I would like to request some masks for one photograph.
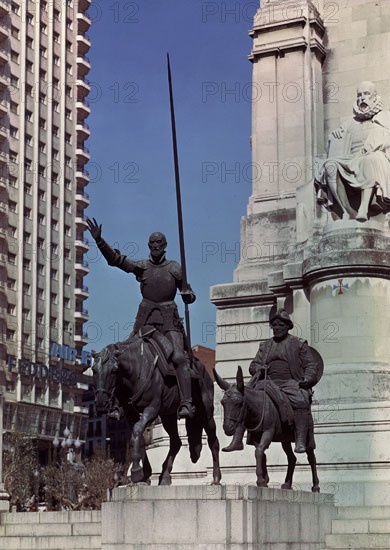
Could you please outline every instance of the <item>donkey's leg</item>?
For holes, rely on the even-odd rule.
[[[220,485],[221,476],[221,472],[219,460],[219,453],[220,447],[216,432],[216,425],[213,417],[210,417],[205,420],[204,426],[207,436],[208,445],[210,449],[212,455],[213,465],[213,478],[212,485]]]
[[[320,492],[319,481],[319,479],[317,473],[317,466],[315,454],[313,449],[308,447],[307,451],[307,455],[308,461],[310,465],[312,473],[312,482],[313,480],[312,492]]]
[[[292,489],[293,477],[294,472],[297,459],[296,459],[295,455],[292,450],[291,442],[282,442],[282,447],[284,451],[287,456],[288,462],[288,466],[285,481],[281,486],[282,489],[288,489],[288,490]]]
[[[257,486],[262,487],[267,487],[268,483],[266,477],[267,474],[263,472],[264,458],[264,454],[266,450],[269,446],[272,440],[274,434],[272,430],[267,430],[262,433],[260,442],[256,448],[255,452],[256,464]]]
[[[135,424],[133,430],[134,445],[133,450],[133,460],[131,470],[131,482],[138,483],[144,480],[144,476],[143,468],[140,463],[143,455],[142,449],[143,445],[143,434],[146,427],[157,417],[160,406],[160,400],[155,400],[148,406],[144,410],[139,419]]]
[[[180,449],[182,445],[182,443],[178,433],[177,413],[161,417],[162,423],[164,428],[168,434],[170,443],[168,454],[164,462],[162,467],[162,471],[159,478],[159,485],[171,485],[171,473],[173,466],[174,460]]]

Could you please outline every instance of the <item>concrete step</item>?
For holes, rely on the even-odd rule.
[[[99,536],[43,536],[26,537],[20,536],[10,536],[6,537],[0,537],[0,550],[73,550],[77,548],[90,550],[94,549],[99,550],[101,549],[101,537]]]
[[[370,507],[338,507],[338,519],[388,519],[390,522],[390,506],[374,506]]]
[[[326,549],[329,550],[331,549],[336,550],[349,549],[356,550],[381,549],[390,550],[390,534],[366,534],[362,533],[360,534],[332,534],[326,536]]]
[[[390,519],[337,519],[332,521],[332,534],[358,534],[362,533],[369,534],[390,534]]]

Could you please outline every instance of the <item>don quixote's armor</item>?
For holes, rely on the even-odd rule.
[[[158,330],[170,340],[173,346],[172,362],[175,368],[181,399],[178,414],[179,418],[194,417],[194,409],[192,402],[190,368],[188,356],[185,350],[185,334],[175,301],[177,290],[181,291],[182,300],[186,303],[193,303],[196,298],[190,287],[182,290],[182,271],[180,265],[176,262],[165,258],[165,250],[167,243],[165,236],[161,233],[154,233],[150,236],[148,244],[150,251],[150,259],[140,260],[133,260],[122,254],[119,250],[111,248],[101,236],[101,226],[94,220],[88,220],[88,227],[99,249],[109,265],[118,268],[127,273],[133,273],[140,284],[141,292],[143,298],[138,310],[133,333],[137,333],[143,326],[152,326]]]

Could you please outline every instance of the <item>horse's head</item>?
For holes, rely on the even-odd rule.
[[[101,413],[107,412],[112,409],[115,386],[117,378],[118,366],[117,360],[113,352],[106,347],[101,351],[92,355],[94,360],[92,369],[93,373],[93,378],[95,393],[96,410]]]
[[[241,367],[238,367],[236,378],[236,384],[232,385],[220,377],[214,369],[214,375],[217,383],[224,392],[221,402],[224,412],[223,429],[226,435],[230,436],[234,434],[242,408],[244,399],[244,384],[243,375]]]

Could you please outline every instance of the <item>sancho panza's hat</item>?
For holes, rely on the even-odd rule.
[[[277,318],[283,322],[288,326],[290,331],[292,329],[294,325],[287,311],[286,310],[281,308],[282,309],[275,310],[271,310],[269,320],[271,325]]]

